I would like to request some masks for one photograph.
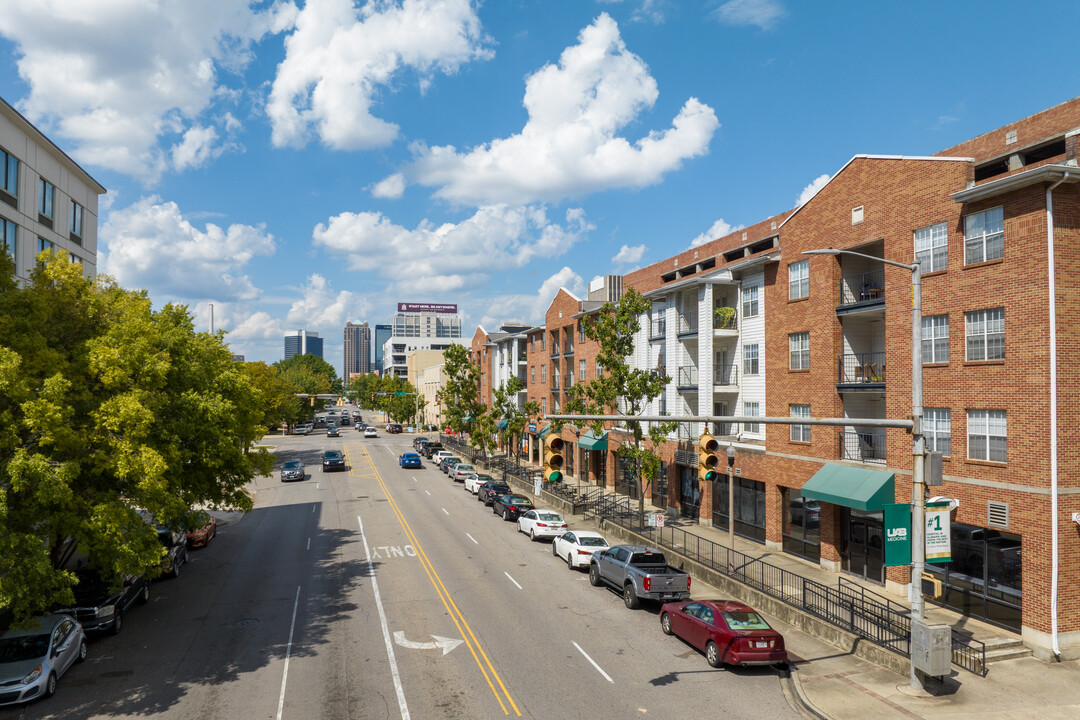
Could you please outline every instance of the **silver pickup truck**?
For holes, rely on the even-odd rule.
[[[609,585],[622,592],[625,605],[631,609],[638,608],[642,600],[670,602],[688,599],[690,595],[690,575],[668,565],[662,550],[641,545],[619,545],[594,554],[590,562],[590,581],[593,586]]]

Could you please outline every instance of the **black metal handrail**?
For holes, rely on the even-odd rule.
[[[884,268],[873,271],[843,276],[840,281],[840,289],[838,305],[843,306],[864,303],[876,303],[884,300]]]
[[[886,352],[878,352],[856,353],[840,355],[838,359],[838,384],[852,385],[869,384],[873,385],[884,384],[886,380],[885,364],[886,360]]]
[[[877,464],[886,464],[886,435],[885,431],[865,432],[839,431],[838,436],[838,459]]]

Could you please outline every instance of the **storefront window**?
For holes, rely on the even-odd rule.
[[[654,481],[652,491],[652,504],[660,508],[667,508],[667,463],[661,460],[659,468],[659,477]]]
[[[637,485],[634,472],[635,466],[634,461],[620,455],[616,455],[616,467],[615,490],[618,493],[623,494],[635,499],[637,498]]]
[[[737,477],[734,481],[735,521],[735,534],[762,544],[765,540],[765,483]],[[719,529],[728,530],[728,485],[726,476],[722,476],[713,486],[713,526]]]
[[[979,617],[1016,630],[1020,630],[1022,597],[1022,541],[1019,535],[1003,531],[959,523],[951,523],[951,561],[945,564],[927,563],[926,570],[942,580],[945,586],[944,597],[937,600],[942,604],[968,615]]]
[[[820,501],[810,498],[805,498],[798,489],[782,488],[784,505],[783,526],[783,547],[785,551],[816,562],[820,560]]]

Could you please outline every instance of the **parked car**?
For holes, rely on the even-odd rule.
[[[495,497],[492,503],[492,507],[494,514],[501,515],[504,521],[516,520],[522,514],[534,508],[533,503],[526,497],[510,493],[504,493]]]
[[[294,435],[307,435],[312,431],[313,427],[311,423],[305,423],[307,422],[294,425],[293,432]]]
[[[324,452],[322,463],[322,472],[337,471],[344,471],[346,467],[345,459],[341,450],[328,450]]]
[[[425,436],[418,436],[413,439],[413,445],[414,449],[419,450],[422,444],[430,442],[429,438]]]
[[[386,425],[386,430],[388,434],[400,434],[402,431],[402,426],[397,423],[391,423]]]
[[[50,614],[35,619],[34,624],[26,630],[9,630],[0,635],[0,706],[24,703],[35,699],[52,697],[55,693],[57,681],[71,665],[86,660],[87,646],[84,630],[74,618],[67,614]]]
[[[166,548],[166,555],[162,558],[161,565],[162,574],[174,578],[179,576],[181,566],[188,560],[186,534],[183,530],[174,530],[159,523],[156,527],[159,543]]]
[[[775,630],[752,608],[740,602],[730,601],[696,601],[663,604],[660,617],[661,627],[664,633],[679,637],[698,649],[704,651],[709,665],[715,668],[725,664],[747,666],[787,663],[787,656],[783,636]]]
[[[475,473],[475,466],[469,463],[463,462],[459,462],[457,465],[448,470],[449,477],[456,482],[464,482],[465,479]]]
[[[399,459],[400,466],[403,468],[417,468],[422,469],[423,467],[421,460],[418,454],[414,453],[408,453],[408,452],[401,455]]]
[[[448,450],[442,450],[442,449],[435,452],[429,456],[431,460],[436,464],[434,465],[439,465],[444,458],[453,457],[453,453]]]
[[[340,432],[337,426],[333,424],[329,424],[327,430],[327,434],[326,432],[327,437],[340,437]]]
[[[73,589],[75,600],[73,607],[57,608],[56,612],[68,614],[74,618],[87,633],[108,632],[115,635],[120,633],[123,625],[123,616],[133,604],[147,604],[150,595],[148,579],[129,575],[122,578],[119,587],[106,583],[96,571],[85,568],[76,571],[77,583]]]
[[[565,560],[569,568],[573,569],[589,566],[593,553],[606,551],[610,547],[605,537],[598,532],[590,531],[570,531],[554,539],[552,545],[552,551],[555,556]]]
[[[496,496],[502,494],[512,492],[510,487],[505,481],[496,481],[492,480],[484,483],[478,491],[477,496],[478,501],[483,502],[485,506],[489,506],[493,503]]]
[[[609,585],[622,593],[625,605],[631,609],[639,608],[642,600],[661,601],[689,599],[691,578],[687,573],[667,565],[665,556],[661,550],[643,545],[619,545],[592,556],[590,560],[590,581],[593,586]]]
[[[453,467],[463,462],[462,459],[455,456],[448,456],[440,459],[438,463],[440,470],[445,474],[449,474]]]
[[[377,431],[374,426],[367,426],[364,430],[364,438],[374,438],[378,437]]]
[[[465,490],[475,495],[484,483],[495,480],[492,476],[475,472],[464,479],[463,485]]]
[[[194,530],[185,534],[187,545],[192,548],[205,546],[216,536],[217,522],[214,516],[203,510],[199,510],[195,512],[195,521],[198,527]]]
[[[517,520],[518,531],[529,535],[530,539],[535,542],[538,538],[549,538],[553,539],[565,533],[568,526],[561,514],[553,510],[533,508],[520,515]]]
[[[445,449],[443,445],[439,442],[429,442],[421,447],[420,453],[424,458],[432,459],[435,453]]]
[[[306,478],[305,469],[301,461],[297,458],[293,458],[284,463],[280,472],[280,478],[282,482],[297,480],[303,480]]]

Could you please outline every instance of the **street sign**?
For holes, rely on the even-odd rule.
[[[926,506],[926,526],[925,531],[926,563],[946,563],[951,561],[951,520],[948,501],[943,502],[928,502]]]
[[[911,503],[897,503],[883,505],[884,515],[885,541],[884,550],[884,563],[886,567],[911,565]]]
[[[537,429],[537,425],[536,422],[529,422],[528,427],[528,432],[531,433],[536,433]]]
[[[655,518],[656,527],[661,528],[665,526],[665,514],[656,514],[656,520]]]

